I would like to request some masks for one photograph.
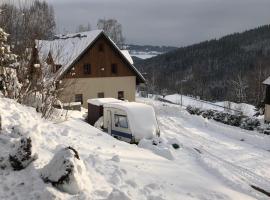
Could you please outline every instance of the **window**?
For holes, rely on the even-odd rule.
[[[104,50],[104,45],[103,44],[99,44],[99,48],[98,46],[99,52],[103,52]]]
[[[111,67],[111,73],[113,74],[117,74],[117,70],[118,72],[117,68],[117,64],[112,64]]]
[[[124,91],[119,91],[118,94],[118,99],[120,100],[124,100]]]
[[[1,79],[0,82],[0,91],[4,89],[3,81]]]
[[[75,102],[81,102],[82,105],[83,103],[83,95],[81,94],[75,94]]]
[[[128,123],[127,116],[123,115],[121,115],[115,114],[114,117],[115,127],[122,128],[126,128],[127,130],[128,126]]]
[[[56,71],[58,71],[62,66],[63,65],[56,65]]]
[[[104,94],[105,93],[101,92],[97,94],[98,98],[104,98]]]
[[[265,104],[266,104],[270,105],[270,86],[268,85],[267,84],[266,91],[265,100]]]
[[[91,64],[85,64],[84,67],[84,74],[91,74]]]

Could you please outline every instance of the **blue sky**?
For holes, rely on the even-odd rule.
[[[262,25],[270,23],[270,0],[46,0],[54,6],[57,19],[58,28],[58,32],[69,31],[74,31],[79,24],[85,24],[90,23],[94,29],[98,18],[115,18],[123,25],[123,29],[126,40],[130,43],[143,44],[183,46],[214,38],[218,38],[227,34],[235,32],[242,31]]]

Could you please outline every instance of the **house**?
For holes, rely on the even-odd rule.
[[[96,30],[92,31],[80,33],[56,36],[53,40],[49,41],[41,40],[36,41],[36,48],[38,52],[39,60],[50,64],[51,68],[45,69],[53,73],[54,73],[57,79],[60,80],[63,87],[63,90],[60,95],[60,100],[65,103],[74,102],[81,102],[83,107],[87,108],[87,99],[108,97],[131,101],[135,101],[136,86],[145,82],[145,80],[141,73],[137,70],[133,64],[132,58],[126,50],[120,50],[114,42],[101,30]]]
[[[266,86],[265,105],[265,120],[266,122],[270,122],[270,77],[269,77],[262,83]]]

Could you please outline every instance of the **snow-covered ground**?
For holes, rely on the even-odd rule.
[[[152,105],[156,111],[162,137],[166,144],[178,143],[181,147],[176,150],[168,146],[172,158],[159,154],[154,148],[146,149],[119,141],[87,124],[83,120],[81,112],[70,112],[71,117],[65,122],[52,122],[41,119],[34,109],[20,105],[11,100],[0,98],[0,111],[3,122],[3,130],[0,136],[0,156],[7,153],[7,140],[13,141],[11,132],[17,131],[32,138],[35,151],[38,155],[37,159],[25,169],[20,171],[0,170],[0,199],[98,199],[125,200],[132,199],[148,200],[211,199],[245,199],[268,199],[270,198],[254,189],[249,185],[254,185],[270,192],[270,172],[269,168],[270,162],[270,137],[204,119],[199,116],[192,116],[178,106],[147,99],[139,98],[138,101]],[[41,169],[48,164],[58,149],[63,146],[72,146],[77,150],[86,168],[86,175],[90,182],[83,191],[76,195],[72,195],[59,191],[50,184],[45,184],[40,176]]]
[[[131,56],[137,57],[142,59],[146,59],[151,58],[157,56],[157,54],[150,54],[146,53],[142,53],[140,54],[131,54]]]
[[[162,54],[161,52],[153,51],[143,52],[145,51],[130,51],[130,55],[133,56],[143,59],[146,59],[154,57]]]
[[[243,103],[237,104],[239,103],[230,102],[226,101],[220,102],[214,102],[216,103],[204,101],[191,97],[183,95],[182,98],[182,105],[184,106],[188,106],[188,105],[196,107],[203,109],[213,109],[219,111],[234,113],[239,113],[236,111],[242,112],[244,115],[249,116],[253,116],[255,113],[255,107],[252,105],[247,104]],[[174,95],[169,95],[165,96],[165,99],[177,104],[181,104],[181,95],[179,94],[172,94]]]

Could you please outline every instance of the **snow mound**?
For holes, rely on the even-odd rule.
[[[61,190],[70,194],[76,194],[91,186],[90,182],[87,178],[86,171],[83,161],[80,158],[78,153],[75,149],[71,147],[66,148],[62,149],[56,153],[51,161],[41,171],[41,177],[46,183],[49,182],[54,186]]]
[[[125,193],[119,190],[115,189],[110,193],[110,194],[107,199],[108,200],[131,200]]]
[[[147,149],[152,151],[152,152],[169,160],[174,160],[174,157],[172,153],[168,147],[159,139],[148,140],[146,139],[141,139],[138,145],[141,148]]]

